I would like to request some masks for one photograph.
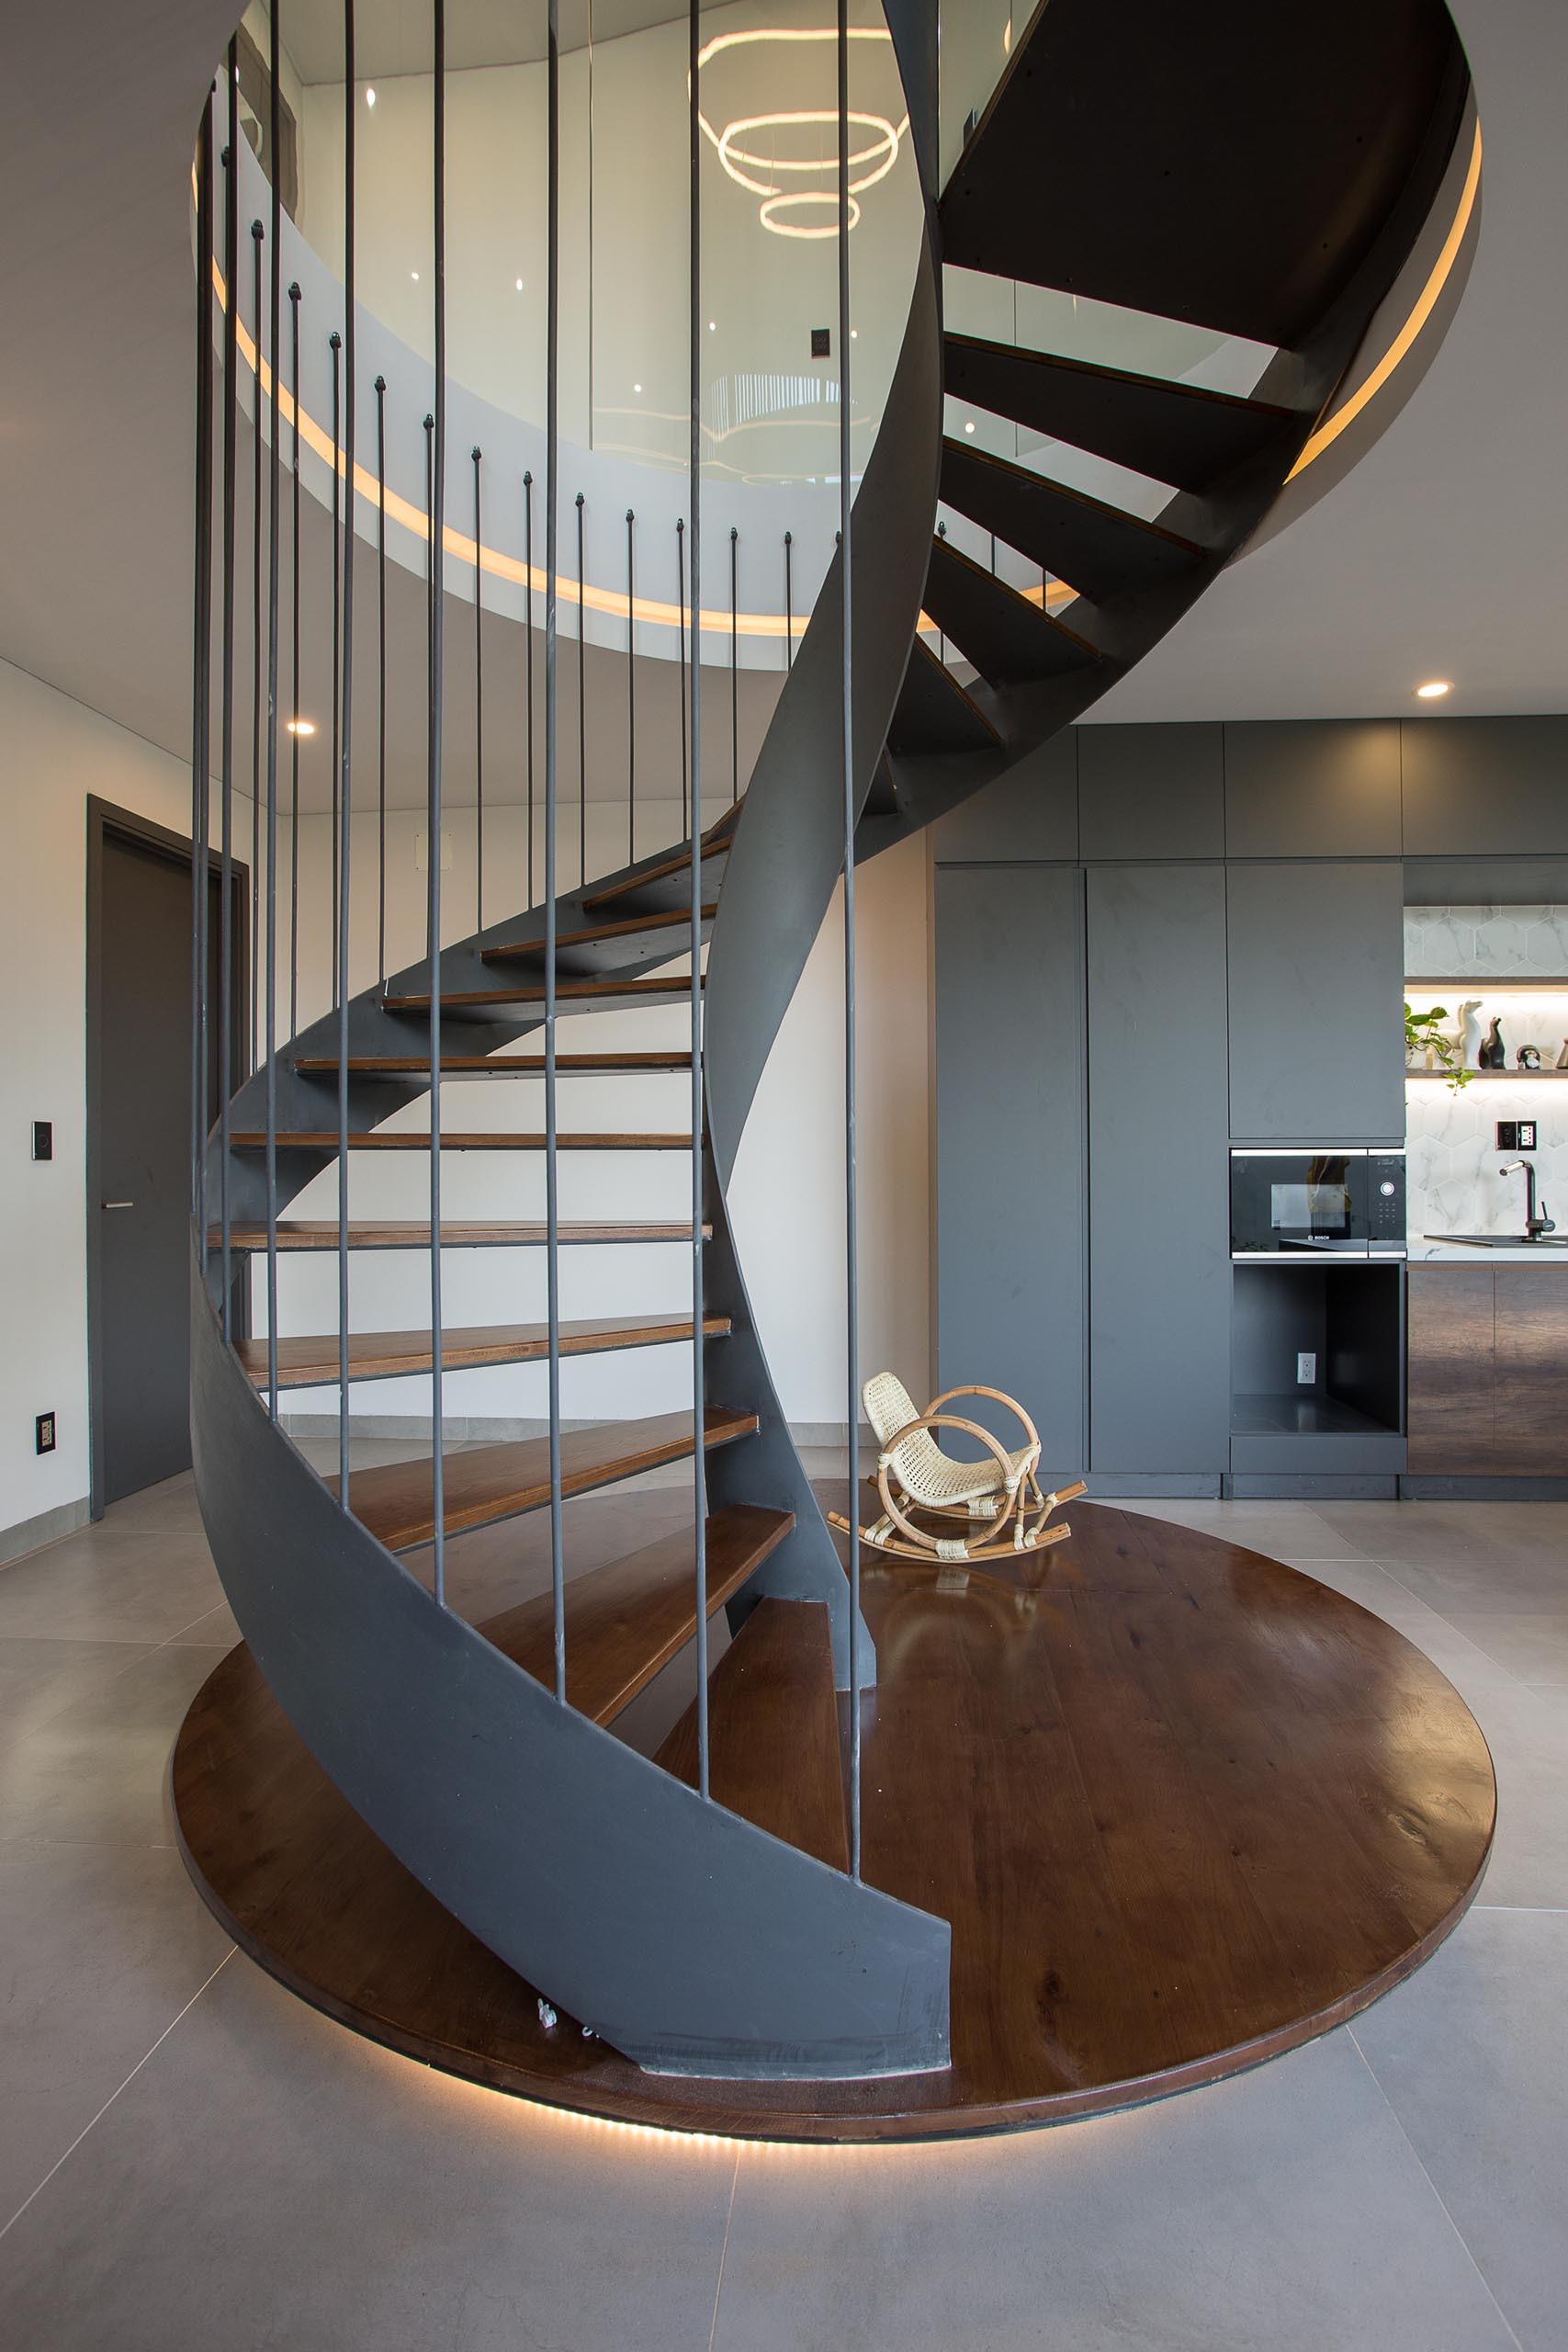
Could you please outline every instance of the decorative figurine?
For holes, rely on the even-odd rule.
[[[1461,1001],[1459,1008],[1458,1023],[1459,1059],[1461,1067],[1467,1069],[1474,1069],[1480,1067],[1479,1055],[1482,1043],[1482,1031],[1479,1017],[1480,1000]]]
[[[1540,1071],[1541,1065],[1540,1050],[1532,1045],[1525,1044],[1518,1047],[1516,1057],[1517,1065],[1519,1069],[1527,1071]]]
[[[1494,1015],[1485,1040],[1479,1050],[1478,1066],[1483,1069],[1501,1070],[1506,1068],[1506,1047],[1501,1033],[1499,1018]]]

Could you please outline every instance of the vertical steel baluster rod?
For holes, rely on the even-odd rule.
[[[682,820],[682,837],[687,836],[689,826],[688,801],[688,754],[686,642],[686,599],[684,520],[678,517],[676,525],[678,566],[678,674],[681,739]]]
[[[231,38],[229,49],[224,251],[225,307],[222,481],[222,622],[220,746],[220,1169],[222,1301],[221,1324],[225,1342],[231,1337],[232,1280],[230,1174],[233,1025],[233,916],[232,808],[234,706],[235,539],[235,484],[237,448],[238,202],[238,40]]]
[[[435,1600],[445,1606],[445,1521],[441,1192],[441,918],[444,599],[446,443],[446,0],[434,0],[434,390],[430,445],[430,709],[427,925],[430,981],[431,1069],[430,1198],[432,1338],[434,1583]]]
[[[195,607],[192,733],[192,970],[191,1213],[197,1227],[198,1261],[205,1276],[208,1260],[208,1222],[205,1195],[204,1159],[209,1121],[208,915],[209,894],[208,839],[209,824],[212,569],[213,229],[214,177],[213,89],[209,91],[203,111],[197,162],[197,261],[194,600]]]
[[[259,219],[253,221],[253,305],[254,356],[254,407],[252,638],[252,830],[250,909],[250,1071],[256,1068],[260,1042],[261,851],[262,715],[262,506],[263,503],[262,406],[263,330],[262,326],[264,222]]]
[[[784,537],[786,673],[793,666],[794,632],[793,627],[793,533],[786,530]]]
[[[386,977],[387,859],[387,595],[385,378],[378,374],[374,387],[377,397],[378,493],[378,983],[384,987]]]
[[[298,1035],[299,833],[299,736],[297,729],[300,714],[300,360],[299,310],[302,290],[296,280],[288,288],[291,314],[291,390],[293,422],[291,447],[292,526],[291,531],[291,705],[294,716],[290,723],[290,865],[289,1038]]]
[[[557,867],[558,831],[558,357],[559,264],[559,0],[547,0],[547,299],[546,630],[545,659],[545,1083],[548,1449],[555,1697],[563,1705],[567,1699],[561,1454],[557,1027],[558,883]]]
[[[850,327],[849,56],[848,0],[838,0],[838,252],[839,426],[840,536],[844,903],[846,1345],[847,1363],[848,1502],[850,1608],[849,1640],[851,1873],[858,1881],[862,1868],[860,1657],[861,1565],[858,1457],[859,1387],[855,897],[855,793],[852,690],[852,572]]]
[[[525,767],[527,818],[526,854],[527,905],[531,911],[536,902],[535,791],[535,713],[533,606],[534,571],[533,479],[531,469],[524,474],[525,578]]]
[[[352,702],[355,532],[355,503],[356,431],[355,203],[356,141],[355,0],[344,0],[344,465],[347,487],[342,560],[343,601],[339,802],[342,834],[336,914],[337,967],[334,978],[338,1012],[338,1239],[337,1261],[340,1411],[338,1499],[344,1512],[350,1510],[349,1214],[350,917],[352,804]]]
[[[738,528],[732,526],[730,531],[730,690],[732,807],[739,800],[738,655]]]
[[[335,1007],[339,960],[338,938],[340,840],[342,620],[341,380],[342,336],[336,329],[328,337],[332,356],[332,411],[333,431],[332,486],[332,723],[330,802],[331,824],[331,962],[333,1002]]]
[[[476,931],[483,931],[484,826],[484,797],[483,766],[484,746],[482,634],[482,569],[481,448],[476,445],[472,450],[474,501],[475,702],[476,707],[475,777],[476,784]]]
[[[627,863],[635,863],[636,714],[635,702],[635,512],[629,507],[626,511],[627,643],[627,734],[628,808]]]
[[[271,168],[270,324],[271,385],[268,502],[267,740],[266,743],[267,870],[265,963],[266,1005],[265,1020],[267,1237],[266,1289],[268,1417],[276,1421],[279,1395],[277,1337],[278,1311],[276,1141],[277,1132],[276,1036],[277,992],[277,751],[279,648],[280,481],[280,404],[278,396],[281,336],[281,201],[277,164],[281,124],[279,6],[276,0],[270,13],[269,60],[269,154]],[[258,432],[260,404],[258,363]]]
[[[701,930],[702,876],[701,650],[701,339],[699,330],[701,289],[701,123],[698,97],[700,61],[700,0],[690,0],[688,133],[690,202],[689,368],[690,371],[691,674],[692,813],[690,874],[691,1153],[695,1659],[699,1793],[705,1801],[710,1795],[710,1757],[706,1585],[705,1369],[704,1347],[704,1211]]]
[[[578,603],[577,632],[578,647],[579,886],[586,886],[586,708],[585,570],[584,493],[576,493]]]

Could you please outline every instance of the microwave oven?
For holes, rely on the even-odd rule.
[[[1402,1151],[1336,1147],[1314,1150],[1263,1148],[1231,1151],[1231,1255],[1235,1260],[1259,1259],[1310,1263],[1330,1258],[1404,1258],[1406,1248],[1405,1156]]]

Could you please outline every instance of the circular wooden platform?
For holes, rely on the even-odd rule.
[[[880,1654],[880,1687],[863,1702],[865,1877],[953,1921],[952,2066],[942,2073],[852,2083],[762,2085],[648,2075],[564,2018],[547,2033],[533,1992],[439,1906],[357,1820],[301,1746],[242,1646],[222,1662],[194,1702],[175,1752],[173,1790],[186,1860],[206,1898],[244,1951],[326,2013],[394,2049],[492,2087],[619,2120],[754,2137],[853,2141],[967,2134],[1100,2112],[1215,2079],[1302,2043],[1361,2009],[1416,1968],[1451,1929],[1476,1892],[1492,1838],[1496,1790],[1483,1735],[1455,1690],[1410,1643],[1353,1602],[1282,1564],[1150,1517],[1078,1502],[1072,1538],[1029,1569],[982,1581],[866,1565],[863,1605]]]

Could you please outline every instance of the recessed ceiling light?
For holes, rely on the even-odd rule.
[[[708,323],[709,332],[716,332],[716,322],[710,320]]]
[[[858,339],[858,330],[852,328],[850,331],[851,340]]]
[[[964,427],[965,434],[972,435],[976,429],[973,420],[966,422]]]
[[[301,718],[297,718],[287,722],[287,730],[297,737],[303,738],[313,736],[317,732],[315,723]]]
[[[641,394],[643,388],[641,382],[634,383],[634,393],[637,394]]]
[[[1418,698],[1427,700],[1438,700],[1449,695],[1452,687],[1452,681],[1435,679],[1420,684],[1416,690]]]
[[[524,280],[519,277],[515,281],[515,289],[519,292],[524,291]]]
[[[420,273],[416,270],[411,273],[412,281],[418,283]]]
[[[373,86],[367,88],[366,94],[366,101],[367,107],[373,109],[376,104],[377,93]]]

